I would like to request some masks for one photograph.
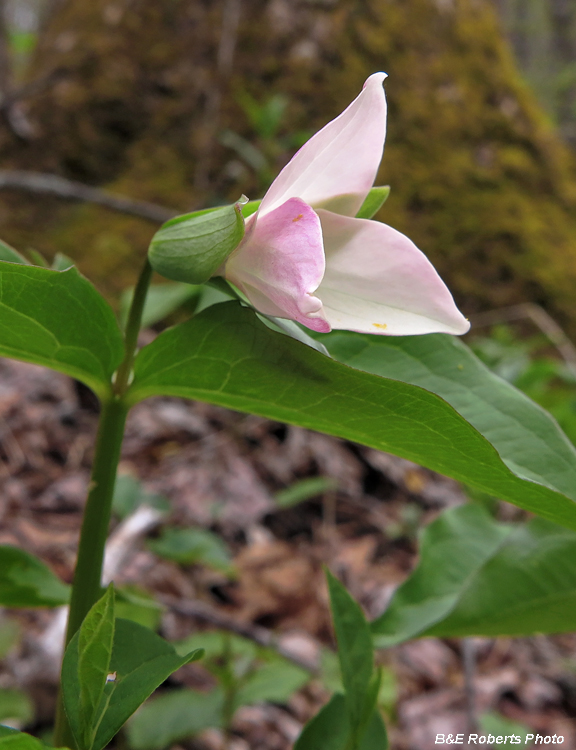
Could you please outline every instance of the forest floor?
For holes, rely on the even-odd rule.
[[[468,501],[458,484],[395,457],[305,430],[203,404],[158,397],[137,405],[129,417],[121,471],[139,478],[146,491],[169,497],[171,510],[139,533],[116,536],[121,548],[113,575],[116,584],[136,583],[166,603],[158,631],[169,640],[182,639],[199,630],[228,623],[257,638],[273,633],[279,646],[296,661],[318,668],[321,650],[333,644],[322,566],[327,565],[342,579],[372,619],[383,611],[392,593],[417,563],[416,532],[445,508]],[[429,639],[404,644],[379,655],[388,689],[384,700],[393,750],[433,750],[436,733],[464,733],[487,712],[496,712],[539,733],[564,735],[566,748],[576,748],[576,635],[514,639],[474,639],[473,702],[465,688],[461,641]],[[91,393],[66,377],[31,365],[0,360],[0,543],[20,546],[43,559],[64,581],[71,581],[98,412]],[[18,623],[21,635],[0,664],[0,688],[24,689],[33,699],[35,715],[25,729],[37,734],[49,726],[54,707],[63,616],[51,610],[3,610],[0,617]],[[238,709],[229,746],[233,750],[290,750],[302,726],[328,697],[328,690],[316,676],[284,704],[259,704]],[[182,565],[156,556],[146,544],[165,524],[182,527],[199,526],[217,532],[232,550],[236,578],[201,565]],[[298,480],[319,475],[333,478],[336,488],[292,507],[280,509],[274,494]],[[200,664],[181,668],[161,690],[180,685],[207,691],[213,683]],[[218,750],[224,746],[220,732],[211,730],[172,745],[187,750]],[[519,518],[517,509],[502,504],[501,518]],[[185,608],[189,602],[201,603],[198,613]]]

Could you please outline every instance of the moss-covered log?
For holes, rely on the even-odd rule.
[[[233,11],[235,0],[94,0],[86,4],[67,0],[46,29],[30,72],[32,78],[62,67],[57,81],[26,104],[36,137],[24,143],[2,129],[0,151],[5,166],[49,171],[184,210],[211,202],[236,199],[242,192],[254,199],[263,187],[255,173],[241,168],[237,155],[217,137],[226,128],[260,145],[240,99],[247,93],[260,102],[279,91],[289,98],[279,136],[320,127],[355,96],[369,72],[388,71],[389,136],[379,182],[392,184],[392,195],[378,217],[407,233],[431,257],[467,312],[529,300],[543,304],[574,333],[573,299],[576,287],[576,188],[574,164],[519,77],[488,0],[242,0],[239,29],[223,22],[223,7]],[[143,252],[153,229],[150,224],[92,207],[64,206],[56,200],[0,195],[0,231],[6,240],[54,253],[57,248],[79,260],[79,265],[111,293],[132,280],[135,256]],[[278,148],[278,167],[289,155]]]

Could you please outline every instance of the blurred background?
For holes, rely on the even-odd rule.
[[[261,195],[297,147],[355,98],[367,76],[378,69],[388,72],[389,133],[378,184],[391,184],[391,196],[376,217],[409,235],[430,258],[475,326],[468,342],[488,365],[552,411],[571,439],[576,442],[576,153],[576,4],[571,0],[5,0],[0,0],[0,237],[25,253],[69,256],[120,311],[122,291],[133,284],[147,246],[163,216]],[[382,611],[390,594],[416,563],[418,529],[445,508],[467,501],[480,502],[502,520],[521,520],[525,514],[400,460],[306,431],[175,399],[155,399],[138,406],[130,420],[116,520],[128,518],[150,496],[170,499],[157,520],[129,542],[118,577],[127,585],[143,584],[131,611],[176,641],[208,626],[236,623],[277,631],[314,678],[274,664],[270,653],[248,653],[254,664],[273,671],[229,721],[228,732],[202,726],[198,716],[210,716],[206,699],[222,681],[220,651],[232,648],[216,642],[213,672],[191,666],[180,671],[164,689],[169,701],[117,741],[130,749],[286,750],[335,682],[320,563],[329,562],[373,617]],[[495,733],[534,731],[565,734],[565,748],[576,742],[576,639],[552,638],[416,642],[387,651],[381,705],[388,717],[395,750],[429,750],[436,732],[458,732],[475,723]],[[96,415],[90,395],[60,376],[20,364],[2,363],[0,370],[0,542],[21,545],[44,558],[64,579],[70,580]],[[0,717],[40,732],[48,728],[53,707],[55,619],[50,613],[11,614],[0,624]],[[86,186],[141,202],[112,208],[81,200]],[[150,321],[158,328],[184,314],[173,301]],[[209,535],[201,542],[177,537],[194,523]],[[160,721],[169,713],[193,717],[185,727]],[[182,602],[203,601],[212,613],[188,612]],[[173,604],[159,611],[152,602],[169,594]],[[237,642],[238,659],[246,659],[247,642]],[[185,688],[187,698],[169,696]]]

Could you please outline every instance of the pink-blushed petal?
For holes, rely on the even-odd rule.
[[[323,304],[324,315],[333,328],[389,335],[413,335],[439,332],[463,335],[469,328],[469,323],[458,310],[448,289],[424,254],[403,234],[384,224],[375,221],[350,218],[319,209],[322,226],[326,259],[326,271],[317,293]]]
[[[331,329],[322,314],[322,303],[314,294],[324,274],[325,265],[320,220],[312,208],[299,198],[292,198],[278,208],[264,216],[257,215],[249,224],[243,241],[226,262],[224,275],[245,294],[256,309],[266,314],[292,319],[316,331],[327,332]]]
[[[382,84],[387,75],[383,73],[375,73],[367,79],[361,92],[348,108],[314,135],[295,155],[280,173],[266,194],[260,206],[260,216],[274,210],[290,198],[298,197],[313,206],[324,204],[339,196],[346,196],[335,210],[331,205],[330,209],[351,216],[356,214],[375,179],[382,156],[386,131],[386,100]]]

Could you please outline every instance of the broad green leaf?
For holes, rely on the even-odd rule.
[[[471,504],[446,511],[425,529],[421,540],[419,564],[413,573],[398,589],[384,614],[371,624],[376,647],[388,647],[412,638],[424,636],[455,637],[473,635],[495,636],[502,635],[518,636],[573,631],[576,627],[576,533],[541,519],[534,519],[524,525],[503,524],[494,520],[479,505]]]
[[[370,629],[360,606],[351,596],[341,582],[327,570],[326,572],[334,627],[338,648],[338,654],[348,713],[352,731],[356,734],[361,726],[365,711],[372,675],[374,670],[373,647]],[[375,695],[370,708],[370,714],[374,708]]]
[[[56,607],[68,602],[70,594],[70,587],[59,580],[44,563],[26,551],[4,544],[0,549],[0,605],[10,607]]]
[[[0,725],[0,750],[46,750],[46,745],[36,738],[30,735],[11,728]],[[61,748],[58,750],[65,750],[65,748]]]
[[[221,689],[217,688],[207,693],[203,693],[186,689],[173,690],[149,701],[143,705],[127,724],[127,732],[130,749],[135,750],[162,750],[178,741],[197,734],[210,727],[220,727],[222,722],[222,714],[224,707],[224,695]]]
[[[13,248],[5,242],[0,240],[0,261],[4,261],[19,264],[26,265],[30,265],[26,258]]]
[[[150,630],[131,621],[118,618],[115,624],[114,641],[109,673],[115,674],[115,680],[110,685],[109,702],[98,727],[92,750],[102,750],[111,740],[127,720],[158,686],[180,667],[202,656],[202,651],[195,651],[180,657],[170,644]],[[73,733],[78,736],[80,710],[78,676],[78,632],[68,646],[63,664],[62,679],[66,711]]]
[[[76,737],[80,747],[91,748],[96,723],[101,714],[101,702],[107,683],[114,636],[115,608],[114,588],[111,583],[103,597],[90,609],[79,629],[78,650],[79,713],[80,731],[81,735]]]
[[[158,556],[175,561],[181,564],[193,564],[198,563],[228,573],[232,571],[232,560],[230,552],[224,541],[217,535],[207,530],[199,528],[190,528],[184,529],[167,527],[163,529],[160,538],[148,542],[149,548]]]
[[[142,315],[141,326],[145,328],[155,324],[174,312],[187,302],[199,295],[203,287],[185,283],[165,283],[161,284],[153,284],[149,288]],[[121,296],[120,320],[123,327],[125,326],[133,296],[134,288],[126,290]]]
[[[122,337],[111,308],[88,281],[73,268],[63,272],[27,265],[0,262],[0,355],[52,368],[84,382],[100,397],[109,395],[111,378],[123,357]]]
[[[302,687],[311,679],[311,675],[304,669],[282,658],[279,658],[255,669],[243,683],[236,696],[235,705],[239,706],[263,702],[286,703],[294,693]]]
[[[379,210],[388,198],[390,193],[390,186],[384,186],[380,187],[375,187],[371,189],[355,217],[362,219],[371,219]]]
[[[34,716],[34,704],[28,695],[24,692],[20,690],[6,688],[0,690],[0,723],[4,722],[21,727],[30,724]]]
[[[204,284],[222,264],[241,241],[244,234],[244,220],[239,204],[213,209],[170,220],[153,237],[149,250],[149,259],[154,270],[171,280],[193,284]]]
[[[294,746],[294,750],[348,750],[349,746],[350,727],[346,710],[346,703],[343,695],[336,694],[306,725]],[[375,711],[372,715],[363,737],[358,746],[358,750],[388,750],[388,740],[385,726],[379,712]]]
[[[140,352],[135,362],[135,378],[128,396],[132,403],[152,395],[171,395],[197,399],[324,432],[395,454],[452,477],[557,522],[576,529],[575,483],[572,488],[564,487],[570,498],[537,483],[519,478],[505,465],[489,442],[442,398],[419,387],[354,369],[324,356],[310,348],[266,328],[250,310],[231,302],[210,307],[189,321],[164,332]],[[565,453],[560,461],[563,468],[570,461],[569,474],[576,470],[576,460]],[[512,415],[508,426],[513,430],[517,422]]]
[[[458,338],[441,334],[407,337],[388,337],[336,331],[319,337],[334,358],[354,368],[422,387],[444,398],[495,447],[504,462],[512,472],[521,478],[544,485],[576,501],[576,450],[549,414],[506,381],[493,374]]]
[[[276,504],[281,507],[290,507],[306,500],[336,489],[338,485],[336,481],[332,477],[319,476],[304,479],[298,481],[286,488],[276,493],[274,497]]]

